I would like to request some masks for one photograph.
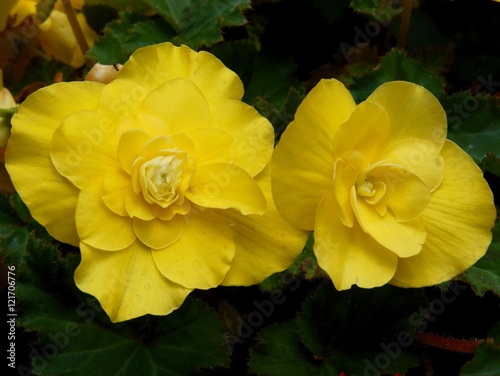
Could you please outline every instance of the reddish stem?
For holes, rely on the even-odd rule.
[[[456,352],[467,353],[473,353],[475,349],[478,345],[484,341],[483,339],[471,340],[463,340],[446,337],[430,333],[418,333],[414,335],[417,340],[426,345],[438,348]]]

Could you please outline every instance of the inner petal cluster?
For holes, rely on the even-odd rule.
[[[419,217],[430,201],[430,190],[420,178],[403,167],[383,159],[373,163],[353,163],[353,159],[348,156],[344,158],[338,158],[335,164],[334,175],[334,194],[338,210],[338,214],[344,225],[351,228],[356,220],[361,228],[380,244],[401,256],[405,252],[416,254],[420,250],[425,234]],[[412,247],[407,243],[411,239]],[[412,248],[412,252],[404,250]]]
[[[163,220],[170,220],[177,214],[184,215],[189,213],[192,205],[186,197],[186,192],[193,183],[196,170],[196,160],[194,156],[194,146],[192,141],[187,135],[179,133],[168,136],[161,136],[152,137],[142,130],[132,130],[123,133],[120,138],[118,150],[118,157],[121,165],[119,168],[124,179],[124,187],[128,186],[125,195],[124,208],[128,216],[147,221],[156,218]]]
[[[188,186],[191,176],[189,169],[186,152],[178,150],[171,150],[169,151],[163,151],[161,155],[155,157],[150,160],[145,161],[143,157],[139,157],[134,164],[132,178],[135,183],[136,193],[140,189],[144,198],[148,203],[158,205],[163,208],[165,208],[173,204],[182,204],[184,201],[184,193]]]

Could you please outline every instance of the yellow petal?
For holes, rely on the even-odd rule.
[[[351,203],[353,206],[354,212],[361,228],[381,245],[401,257],[407,257],[415,255],[422,249],[422,245],[426,238],[426,232],[422,220],[418,218],[410,221],[398,222],[395,216],[389,211],[384,215],[380,215],[374,207],[358,197],[353,193],[351,197]]]
[[[153,211],[153,206],[147,202],[145,200],[142,192],[136,193],[133,189],[129,189],[125,195],[125,202],[124,202],[126,213],[131,217],[135,217],[147,221],[155,218]]]
[[[336,213],[333,195],[328,195],[319,203],[314,234],[315,239],[314,250],[319,265],[330,277],[338,290],[347,290],[354,284],[364,288],[371,288],[384,285],[393,277],[398,261],[397,255],[389,251],[364,232],[355,220],[352,228],[344,226]]]
[[[209,209],[202,211],[191,211],[190,215],[182,217],[184,224],[184,231],[180,239],[165,249],[153,250],[153,257],[158,268],[166,278],[188,288],[206,289],[216,287],[221,283],[229,268],[235,253],[234,239],[234,232],[229,223]]]
[[[220,99],[233,99],[240,100],[243,95],[243,86],[238,76],[230,70],[215,56],[207,52],[196,52],[184,45],[177,47],[167,42],[138,49],[134,52],[129,60],[120,71],[118,77],[134,80],[139,83],[148,91],[170,80],[178,78],[186,78],[195,83],[209,101],[214,101]]]
[[[116,152],[117,148],[113,122],[95,111],[83,110],[71,114],[62,120],[61,124],[54,132],[50,152],[52,160],[59,173],[70,180],[77,188],[101,192],[103,177],[110,167],[118,164]]]
[[[279,214],[273,202],[271,191],[271,169],[270,163],[255,179],[266,196],[267,202],[267,210],[262,216],[252,215],[244,216],[234,210],[226,210],[217,212],[223,217],[235,223],[234,228],[236,235],[235,240],[236,252],[230,268],[222,284],[228,286],[232,285],[247,286],[259,283],[270,275],[284,270],[290,266],[302,250],[310,232],[300,230],[294,227]]]
[[[418,176],[399,166],[387,165],[380,165],[370,170],[368,174],[372,181],[382,183],[385,188],[384,202],[392,211],[398,221],[407,221],[417,218],[427,206],[431,198],[431,192],[427,186]]]
[[[368,164],[376,162],[380,160],[380,155],[388,141],[390,126],[388,114],[383,107],[375,103],[367,102],[363,102],[357,106],[350,116],[339,128],[334,139],[334,149],[335,157],[342,158],[352,164],[359,170],[364,169]]]
[[[190,81],[186,79],[175,79],[162,85],[148,93],[141,107],[140,112],[146,114],[158,117],[166,124],[169,130],[169,134],[189,131],[190,130],[209,126],[209,110],[207,102],[201,91]]]
[[[86,191],[81,191],[79,197],[76,212],[76,224],[81,241],[93,247],[104,250],[110,251],[123,250],[132,244],[136,238],[133,228],[131,218],[118,215],[107,208],[99,195]]]
[[[125,197],[128,191],[131,190],[131,177],[122,169],[118,167],[112,167],[104,174],[103,182],[102,199],[108,208],[117,214],[122,216],[129,215],[125,207]]]
[[[117,152],[117,156],[124,171],[131,175],[132,172],[132,167],[134,162],[139,155],[142,148],[151,138],[148,134],[141,129],[135,129],[122,133],[118,143]]]
[[[147,314],[160,315],[166,315],[180,307],[188,294],[192,291],[170,281],[159,272],[153,260],[150,249],[146,247],[137,241],[125,249],[117,252],[106,252],[91,247],[84,243],[80,245],[82,260],[75,272],[75,282],[79,289],[96,297],[113,323],[127,320]]]
[[[185,151],[192,156],[194,153],[194,146],[192,141],[189,137],[182,133],[178,133],[170,136],[159,136],[150,140],[144,144],[139,154],[142,157],[146,160],[149,160],[159,155],[160,151],[167,150],[176,148],[180,150]]]
[[[338,80],[321,80],[318,85],[310,91],[297,110],[294,121],[290,123],[281,137],[273,155],[272,166],[273,194],[277,208],[285,218],[301,229],[310,230],[314,228],[316,209],[322,198],[331,192],[333,183],[333,172],[335,160],[333,153],[333,141],[336,133],[340,126],[351,114],[355,108],[355,103],[347,89]]]
[[[430,92],[422,86],[407,82],[399,81],[385,83],[380,86],[368,97],[367,101],[377,103],[384,107],[389,116],[391,124],[390,141],[383,156],[395,163],[401,164],[411,171],[418,174],[419,165],[426,162],[429,158],[435,158],[439,153],[446,139],[447,125],[446,113],[437,98]],[[439,184],[440,177],[435,175],[433,180],[427,181],[425,176],[419,175],[432,190]]]
[[[140,113],[132,115],[126,117],[121,121],[119,126],[117,130],[117,135],[118,139],[126,132],[139,130],[146,133],[150,139],[158,136],[165,136],[170,134],[169,128],[167,126],[164,121],[159,118],[158,117]]]
[[[156,249],[166,248],[167,247],[179,240],[182,235],[184,228],[184,221],[181,216],[176,216],[167,222],[156,218],[146,221],[136,218],[133,219],[133,224],[135,233],[142,243],[151,248]]]
[[[195,181],[184,194],[190,201],[202,207],[223,209],[234,208],[238,210],[244,215],[251,214],[263,214],[266,208],[266,200],[261,190],[257,184],[249,174],[236,165],[221,163],[206,164],[196,171]]]
[[[189,137],[192,141],[197,166],[201,166],[205,164],[216,163],[233,163],[235,158],[233,148],[234,138],[228,133],[219,129],[213,128],[201,128],[193,131],[189,132]]]
[[[29,1],[24,0],[14,1],[8,0],[2,2],[6,2],[7,8],[2,7],[2,10],[8,10],[10,2],[10,15],[14,17],[15,20],[12,26],[14,27],[18,26],[23,22],[26,17],[36,14],[36,10],[37,2],[33,0],[27,0]]]
[[[335,164],[334,170],[333,189],[335,198],[336,210],[341,220],[346,226],[351,227],[353,226],[354,214],[350,200],[351,190],[358,178],[358,171],[349,164],[341,159],[338,159]]]
[[[48,27],[39,30],[37,37],[42,47],[46,53],[63,62],[76,68],[81,67],[85,62],[84,57],[65,13],[57,10],[53,10],[50,15],[49,23],[46,21]],[[84,15],[81,13],[77,15],[77,19],[84,34],[86,41],[90,46],[98,38],[98,34],[90,28],[85,19]]]
[[[244,103],[234,100],[224,100],[210,104],[211,118],[211,126],[222,130],[233,136],[234,142],[233,146],[234,158],[234,163],[244,169],[252,176],[254,176],[261,171],[267,164],[271,158],[274,146],[274,129],[267,119],[263,117],[252,107]]]
[[[76,111],[95,108],[99,94],[103,85],[98,83],[84,82],[73,82],[52,85],[38,90],[27,98],[19,108],[18,112],[13,116],[11,134],[5,155],[6,167],[17,191],[30,210],[31,215],[48,230],[53,237],[68,244],[77,245],[79,241],[74,220],[76,204],[79,191],[74,185],[60,175],[52,164],[49,151],[53,134],[63,118]]]
[[[407,287],[419,287],[433,285],[449,280],[473,265],[476,261],[484,255],[491,241],[491,232],[496,216],[496,212],[491,191],[480,170],[473,160],[453,142],[447,141],[442,151],[445,163],[444,176],[441,185],[434,191],[429,205],[422,215],[427,234],[427,239],[420,253],[416,256],[400,260],[397,271],[391,283],[398,286]]]

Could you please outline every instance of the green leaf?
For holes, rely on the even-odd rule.
[[[16,208],[14,208],[13,197],[0,193],[0,257],[5,258],[4,263],[17,265],[21,261],[22,254],[25,250],[28,239],[29,232],[25,222],[26,218],[24,216],[22,221],[16,212]],[[19,207],[21,204],[17,203]]]
[[[298,327],[292,320],[281,324],[271,326],[263,330],[258,337],[257,345],[250,350],[249,370],[257,375],[276,376],[288,375],[293,376],[311,375],[318,376],[328,376],[344,374],[351,375],[371,375],[375,376],[386,374],[380,369],[380,364],[391,364],[387,369],[396,370],[391,372],[401,372],[409,367],[418,366],[418,358],[405,352],[400,353],[393,348],[387,348],[395,353],[393,357],[383,352],[377,353],[368,353],[360,351],[351,352],[335,351],[325,358],[318,357],[308,351],[301,342],[296,332]]]
[[[467,363],[462,369],[460,375],[463,376],[492,376],[500,374],[500,322],[497,322],[489,332],[486,340],[475,349],[473,360]]]
[[[493,240],[486,254],[464,273],[463,276],[464,280],[471,284],[471,286],[476,294],[480,296],[484,295],[487,291],[491,291],[500,297],[500,221],[497,221],[495,226],[493,229]]]
[[[335,1],[325,0],[311,0],[315,8],[319,10],[326,19],[329,24],[333,24],[344,16],[349,4],[349,0],[339,0]]]
[[[183,9],[178,22],[178,37],[174,39],[177,44],[185,44],[196,50],[203,46],[208,47],[218,42],[223,40],[221,29],[224,27],[245,25],[247,21],[242,12],[250,8],[250,0],[191,0],[189,6]]]
[[[228,42],[214,46],[210,51],[216,56],[229,68],[237,73],[244,85],[245,89],[243,101],[256,107],[263,116],[270,118],[274,125],[273,119],[281,124],[276,129],[284,130],[283,123],[288,124],[303,96],[305,90],[295,76],[296,67],[290,56],[280,56],[266,50],[260,51],[257,45],[247,40]],[[274,113],[275,117],[271,118]]]
[[[160,18],[150,18],[133,13],[124,12],[120,12],[120,19],[109,23],[104,30],[104,36],[99,39],[95,43],[89,50],[87,54],[89,58],[102,64],[108,64],[125,63],[130,55],[138,48],[145,46],[168,41],[176,34],[167,22]]]
[[[390,286],[367,290],[354,287],[350,290],[338,292],[330,281],[321,284],[305,301],[295,321],[269,327],[259,333],[257,345],[251,350],[250,371],[271,375],[289,374],[294,375],[310,374],[319,375],[333,375],[342,372],[349,374],[368,374],[380,375],[386,372],[391,373],[402,372],[419,364],[419,358],[409,351],[413,342],[412,333],[419,328],[426,312],[424,302],[423,289],[401,289]]]
[[[500,158],[500,108],[498,98],[477,92],[474,96],[470,91],[466,91],[447,96],[442,96],[440,100],[448,116],[448,138],[455,142],[473,158],[478,164],[488,153],[492,153]]]
[[[358,78],[354,78],[352,84],[348,87],[357,103],[365,100],[377,87],[386,82],[398,80],[402,80],[412,82],[424,86],[436,96],[440,96],[444,89],[445,80],[441,77],[430,71],[423,65],[417,61],[407,57],[406,53],[397,49],[393,49],[388,54],[381,58],[377,67]],[[343,79],[345,82],[350,80]]]
[[[97,368],[100,374],[111,375],[187,375],[202,367],[226,366],[228,362],[228,349],[224,341],[220,323],[213,311],[197,300],[189,300],[178,310],[162,318],[146,317],[126,323],[118,324],[103,322],[96,318],[95,306],[90,300],[81,302],[77,307],[66,306],[49,294],[37,290],[31,285],[31,304],[23,315],[23,322],[30,328],[39,328],[41,343],[31,352],[34,371],[46,375],[78,375],[93,374]],[[57,356],[46,357],[49,347]]]
[[[277,376],[286,375],[321,375],[317,372],[317,367],[309,360],[309,356],[304,350],[296,333],[296,325],[292,320],[278,325],[271,326],[263,330],[258,337],[259,343],[255,347],[250,350],[250,360],[249,365],[250,371],[259,375]]]
[[[192,0],[147,0],[148,3],[163,17],[176,29],[179,29],[179,24],[181,17],[182,12],[190,6]]]
[[[401,12],[402,8],[400,2],[396,2],[392,0],[351,0],[351,8],[357,12],[374,17],[375,19],[384,17],[383,18],[386,23],[393,17],[397,15]]]
[[[363,13],[374,13],[378,8],[381,2],[381,0],[352,0],[351,2],[351,6],[355,11]]]
[[[139,13],[143,13],[151,9],[151,7],[146,0],[85,0],[85,6],[106,6],[117,10],[124,11]]]
[[[348,313],[352,298],[352,294],[348,291],[332,293],[332,289],[322,285],[316,292],[308,297],[303,305],[301,313],[297,316],[297,320],[300,336],[304,343],[311,352],[319,357],[323,357],[333,349],[335,345],[339,345],[339,339],[343,339],[344,326],[348,323]],[[329,310],[331,318],[321,325],[315,325],[314,321],[323,316]]]

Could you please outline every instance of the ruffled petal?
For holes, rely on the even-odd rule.
[[[355,220],[352,228],[344,226],[337,215],[333,195],[328,195],[319,204],[314,232],[315,236],[314,250],[319,265],[330,277],[338,290],[346,290],[355,284],[363,288],[371,288],[384,285],[394,276],[398,262],[397,255],[388,250],[363,231]]]
[[[51,160],[49,151],[53,134],[64,118],[73,112],[85,109],[94,109],[97,104],[97,99],[101,90],[104,85],[91,82],[74,82],[55,84],[38,90],[27,98],[12,119],[12,128],[5,155],[6,167],[17,191],[30,210],[31,215],[48,230],[53,237],[68,244],[77,245],[79,241],[74,218],[77,199],[79,191],[73,184],[58,173]],[[54,105],[48,106],[48,102]]]
[[[120,216],[124,216],[128,215],[125,205],[125,197],[127,193],[131,188],[131,177],[122,169],[118,167],[113,167],[108,170],[104,176],[103,183],[102,199],[108,208]]]
[[[334,153],[336,158],[341,158],[350,163],[359,170],[363,169],[369,164],[380,160],[380,155],[388,141],[390,126],[388,114],[383,107],[375,103],[367,102],[363,102],[357,106],[350,116],[339,128],[334,139]]]
[[[158,117],[167,125],[170,134],[173,133],[186,132],[193,129],[203,128],[208,126],[210,122],[210,116],[207,102],[202,92],[198,89],[194,83],[186,79],[175,79],[164,84],[149,92],[141,106],[140,112],[149,115]]]
[[[81,241],[89,245],[98,249],[109,251],[123,250],[129,246],[137,239],[133,229],[131,218],[118,215],[107,208],[100,196],[88,191],[81,191],[76,210],[76,224]]]
[[[335,159],[333,152],[333,144],[336,133],[342,123],[349,117],[356,107],[354,100],[348,90],[339,81],[332,79],[322,81],[310,91],[297,110],[294,121],[290,123],[281,138],[273,154],[272,167],[273,195],[277,208],[284,217],[298,227],[305,230],[313,230],[317,206],[322,198],[331,192]]]
[[[235,253],[234,234],[231,224],[211,210],[191,211],[190,215],[184,217],[184,231],[180,239],[165,249],[154,250],[152,254],[158,268],[165,277],[187,288],[206,289],[216,287],[221,283],[229,268]]]
[[[118,143],[117,152],[117,156],[124,171],[131,175],[132,171],[132,167],[134,162],[139,155],[141,150],[145,143],[149,141],[151,137],[145,132],[141,129],[135,129],[123,133],[120,138]]]
[[[194,155],[194,145],[192,140],[186,135],[182,133],[178,133],[170,136],[159,136],[152,139],[145,143],[142,148],[139,154],[142,158],[143,156],[145,160],[151,159],[157,156],[162,151],[176,148],[182,151],[186,151],[190,155]]]
[[[354,219],[354,213],[351,204],[351,190],[358,178],[358,171],[339,157],[335,164],[334,170],[333,189],[336,207],[339,217],[345,226],[352,227]]]
[[[197,167],[205,164],[216,163],[233,163],[235,158],[235,154],[233,150],[234,139],[229,133],[215,128],[202,128],[189,132],[189,138],[191,139],[194,146]]]
[[[220,99],[231,99],[240,100],[243,95],[243,86],[239,77],[212,54],[205,52],[196,52],[184,45],[177,47],[168,42],[137,49],[119,72],[118,77],[129,79],[141,84],[145,90],[149,91],[170,80],[178,78],[186,78],[195,83],[209,101],[214,101]]]
[[[103,177],[110,167],[118,164],[116,152],[117,148],[115,135],[113,131],[115,127],[109,119],[94,111],[83,110],[74,113],[63,119],[61,124],[54,132],[50,152],[52,160],[59,173],[70,180],[77,188],[97,192],[101,191]]]
[[[126,192],[124,204],[126,212],[128,216],[141,219],[147,221],[155,218],[153,211],[153,205],[146,202],[142,193],[143,192],[137,193],[131,188]]]
[[[431,192],[427,186],[418,176],[399,166],[387,165],[380,165],[371,169],[368,175],[374,182],[382,183],[385,190],[383,201],[391,210],[398,221],[407,221],[417,218],[427,206],[431,198]]]
[[[170,130],[164,121],[156,116],[140,113],[128,116],[121,121],[119,126],[117,130],[117,138],[120,139],[123,134],[130,131],[137,131],[139,130],[146,133],[150,139],[159,136],[167,136],[170,134]]]
[[[147,314],[160,315],[166,315],[180,307],[191,290],[174,283],[165,278],[158,270],[152,257],[150,249],[146,247],[137,241],[125,249],[117,252],[108,252],[93,248],[84,243],[80,245],[82,260],[75,272],[75,282],[79,289],[96,297],[113,323],[127,320]]]
[[[274,147],[274,129],[268,120],[260,115],[254,108],[244,103],[234,100],[224,100],[210,104],[211,118],[211,126],[217,128],[226,132],[233,136],[234,142],[232,151],[234,154],[234,163],[244,169],[252,176],[254,176],[261,171],[267,164],[271,158]]]
[[[433,159],[438,155],[446,140],[447,128],[447,121],[446,114],[439,101],[434,95],[422,86],[407,82],[399,81],[385,83],[380,86],[368,97],[367,101],[377,103],[385,108],[389,116],[391,124],[390,140],[384,153],[384,157],[395,163],[401,164],[411,171],[416,173],[419,165],[426,162],[429,158]],[[432,191],[436,185],[436,181],[425,181]],[[426,176],[420,176],[423,180]]]
[[[179,240],[183,233],[184,227],[184,221],[182,216],[174,216],[171,220],[165,221],[155,218],[151,220],[145,221],[137,218],[133,218],[133,225],[135,233],[142,243],[151,248],[156,249],[166,248],[167,247]]]
[[[219,163],[205,165],[196,171],[195,181],[184,194],[192,202],[202,207],[222,209],[235,208],[245,215],[250,214],[263,214],[266,208],[266,200],[260,188],[250,175],[239,167],[235,165]]]
[[[491,241],[492,236],[491,232],[496,216],[496,212],[491,191],[483,177],[482,172],[470,157],[453,142],[447,141],[442,151],[445,163],[444,177],[440,186],[434,191],[429,205],[422,215],[427,235],[427,239],[418,255],[400,260],[397,271],[391,283],[398,286],[407,287],[420,287],[434,285],[451,279],[471,266],[484,255]]]
[[[230,268],[221,285],[247,286],[259,283],[269,276],[277,272],[283,271],[291,265],[302,250],[310,232],[296,229],[278,213],[274,204],[271,191],[271,169],[270,163],[255,179],[267,198],[267,210],[262,216],[252,215],[244,216],[234,210],[218,211],[219,215],[235,223],[234,228],[236,235],[235,240],[236,252]]]
[[[357,198],[353,195],[351,201],[357,219],[361,228],[381,245],[401,257],[408,257],[419,253],[426,238],[426,232],[422,220],[418,218],[410,221],[398,222],[395,216],[389,211],[384,215],[380,215],[373,206],[367,203],[363,199]]]

